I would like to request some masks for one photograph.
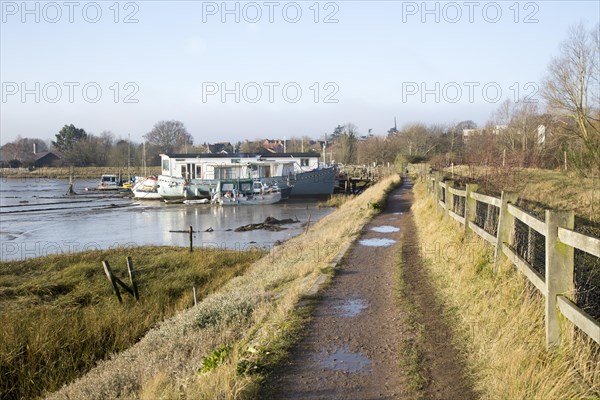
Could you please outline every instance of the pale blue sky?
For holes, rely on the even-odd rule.
[[[399,126],[409,122],[450,123],[470,118],[482,125],[503,99],[535,93],[535,86],[526,83],[540,84],[551,56],[557,54],[559,43],[565,39],[569,26],[584,21],[590,29],[600,19],[599,1],[475,2],[470,23],[468,2],[426,2],[426,7],[434,13],[422,15],[424,2],[360,1],[309,2],[274,2],[273,23],[269,22],[269,5],[262,1],[255,2],[263,14],[260,20],[252,24],[256,8],[245,2],[226,2],[231,10],[238,4],[240,23],[234,22],[235,15],[225,15],[227,21],[221,22],[222,2],[181,1],[177,2],[149,1],[123,2],[75,2],[72,24],[69,20],[69,8],[62,3],[27,2],[33,14],[23,14],[21,2],[2,1],[0,78],[2,82],[1,144],[20,136],[51,139],[63,125],[72,123],[96,134],[106,130],[139,142],[158,120],[176,119],[184,122],[197,143],[270,137],[319,136],[341,123],[353,122],[363,134],[371,127],[374,133],[384,134],[397,116]],[[235,82],[240,82],[239,104],[231,93],[222,101],[220,94],[203,93],[203,89],[219,89],[222,82],[235,91]],[[256,82],[263,92],[259,102],[251,103],[257,94],[250,82]],[[296,3],[303,13],[297,23],[287,22],[295,17]],[[333,12],[337,23],[322,23],[325,16]],[[274,82],[273,100],[269,102],[269,88],[263,82]],[[303,90],[298,102],[292,104],[296,86]],[[73,102],[69,101],[69,87],[63,82],[73,82]],[[92,103],[96,87],[103,91],[97,102]],[[122,23],[131,12],[138,23]],[[421,85],[433,91],[422,100]],[[473,102],[465,82],[473,82]],[[96,18],[96,7],[103,12],[96,23],[88,22]],[[281,88],[287,83],[289,88],[287,101]],[[494,104],[498,87],[503,96]],[[138,103],[125,102],[127,93]],[[338,103],[324,102],[327,94]],[[88,83],[88,99],[81,91]],[[22,98],[23,87],[32,91]],[[481,89],[488,83],[487,98]],[[57,100],[57,86],[63,95]],[[314,21],[317,6],[319,23]],[[527,17],[538,22],[525,23]],[[316,86],[320,89],[315,104]]]

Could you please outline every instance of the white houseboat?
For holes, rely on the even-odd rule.
[[[319,153],[247,154],[243,153],[231,154],[161,154],[162,173],[158,178],[158,192],[164,199],[197,198],[210,198],[216,190],[218,182],[222,180],[249,179],[259,180],[267,185],[276,185],[281,191],[283,200],[289,196],[320,196],[332,194],[334,185],[336,169],[332,166],[325,166],[319,162]]]

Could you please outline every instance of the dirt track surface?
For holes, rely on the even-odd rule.
[[[404,236],[412,243],[406,247],[408,254],[402,254],[406,262],[413,262],[412,268],[421,268],[418,250],[414,247],[416,232],[410,209],[412,202],[411,184],[409,180],[389,195],[386,210],[365,226],[361,235],[347,254],[332,283],[322,295],[306,328],[306,335],[293,349],[289,362],[272,376],[260,395],[261,399],[413,399],[418,394],[407,389],[406,375],[401,369],[400,348],[402,341],[412,338],[411,328],[404,324],[406,311],[399,309],[396,267],[397,252],[402,251],[401,241]],[[475,399],[464,377],[457,353],[450,345],[436,341],[433,334],[432,343],[427,343],[423,350],[424,356],[422,371],[429,383],[421,394],[427,398],[444,399]],[[425,330],[448,332],[436,314],[423,317]],[[423,289],[414,299],[436,313],[442,308]],[[427,276],[423,273],[416,273],[412,285],[420,284]],[[440,359],[436,358],[435,352],[440,352]]]

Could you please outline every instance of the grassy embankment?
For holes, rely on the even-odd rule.
[[[359,196],[341,205],[338,210],[311,226],[307,234],[296,237],[273,249],[269,255],[256,262],[244,275],[235,278],[191,309],[180,313],[151,331],[136,345],[108,361],[102,363],[85,376],[51,397],[55,399],[104,399],[108,398],[175,399],[199,399],[252,398],[269,371],[286,356],[289,347],[299,337],[302,325],[309,317],[310,305],[298,307],[299,302],[323,273],[330,271],[330,261],[359,233],[362,226],[377,213],[390,187],[400,179],[396,176],[386,179]]]
[[[0,262],[0,399],[36,398],[46,391],[54,391],[93,367],[97,361],[129,348],[159,321],[193,305],[192,286],[197,288],[197,297],[203,298],[233,277],[243,273],[252,262],[262,256],[262,252],[247,253],[199,249],[191,254],[184,248],[162,247],[142,247],[133,249],[123,249],[48,256],[21,261]],[[125,256],[132,256],[138,279],[140,301],[136,302],[131,296],[122,293],[124,304],[119,304],[103,271],[101,260],[108,260],[115,274],[128,283]]]
[[[484,399],[600,399],[600,347],[584,335],[575,333],[573,326],[566,321],[563,327],[567,333],[567,338],[561,347],[546,352],[545,341],[543,296],[507,261],[502,265],[498,274],[494,276],[491,271],[492,248],[475,236],[464,238],[454,221],[445,222],[436,214],[432,199],[425,192],[424,184],[420,183],[415,188],[417,200],[413,207],[425,264],[434,284],[448,311],[448,321],[454,321],[458,347],[465,351],[469,371],[475,383],[475,388]]]
[[[555,209],[572,210],[579,216],[595,223],[600,223],[600,181],[598,177],[592,178],[582,178],[571,172],[538,169],[477,167],[469,166],[458,166],[453,169],[456,174],[473,180],[480,184],[482,190],[499,194],[503,190],[518,193],[521,198],[538,203],[540,208],[546,207]],[[448,168],[446,174],[451,173]]]
[[[71,172],[71,167],[43,167],[29,171],[17,169],[0,169],[0,177],[4,178],[33,179],[69,179]],[[127,167],[73,167],[73,179],[89,179],[97,182],[103,174],[109,174],[120,175],[124,178],[130,176],[143,176],[143,168],[139,167],[131,167],[128,171]],[[160,166],[153,166],[146,169],[148,176],[156,176],[160,174]]]

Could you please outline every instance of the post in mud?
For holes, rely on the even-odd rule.
[[[102,262],[105,273],[108,279],[111,283],[113,290],[116,296],[120,303],[123,303],[119,288],[120,285],[124,290],[135,298],[135,300],[139,300],[139,294],[131,257],[127,256],[127,265],[129,277],[130,278],[131,288],[127,285],[117,277],[114,274],[109,264],[106,260]]]

